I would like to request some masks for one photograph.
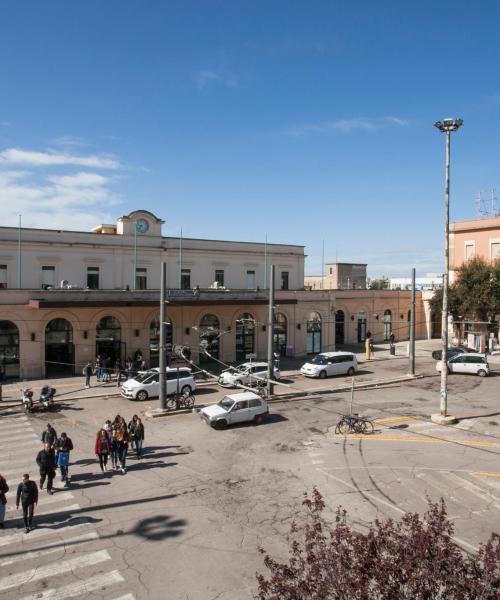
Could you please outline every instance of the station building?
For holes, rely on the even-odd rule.
[[[407,339],[409,332],[410,292],[363,290],[304,290],[304,246],[198,239],[161,236],[163,221],[148,211],[139,210],[118,218],[116,224],[99,225],[90,232],[0,227],[0,374],[2,378],[56,377],[81,373],[84,365],[100,354],[123,362],[139,350],[150,366],[158,365],[159,345],[159,296],[161,261],[167,262],[167,342],[172,346],[190,346],[195,362],[208,359],[200,349],[206,347],[213,359],[224,362],[243,361],[250,352],[263,360],[267,354],[269,265],[274,264],[276,273],[273,336],[274,350],[283,355],[300,356],[334,349],[339,346],[363,341],[369,330],[377,341],[385,341],[393,330],[397,339]],[[430,318],[419,295],[417,299],[417,337],[428,337]]]

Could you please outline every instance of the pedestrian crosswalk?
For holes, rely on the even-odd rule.
[[[10,488],[7,497],[5,528],[0,534],[0,597],[4,600],[63,600],[67,598],[79,598],[83,600],[97,597],[112,600],[136,600],[134,595],[128,591],[125,577],[116,567],[116,559],[97,531],[96,520],[82,512],[77,490],[58,490],[51,496],[41,491],[35,514],[35,528],[29,534],[25,534],[21,510],[16,509],[16,492],[23,473],[29,473],[32,479],[37,482],[39,473],[35,463],[35,457],[41,446],[39,435],[34,430],[31,419],[11,409],[2,415],[0,422],[0,474],[5,477]],[[36,527],[37,517],[43,517],[40,526]],[[62,518],[51,520],[52,514]]]

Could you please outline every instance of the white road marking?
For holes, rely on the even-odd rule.
[[[50,577],[56,576],[73,571],[73,569],[82,568],[100,563],[111,559],[111,557],[105,549],[100,551],[84,555],[65,561],[61,561],[31,569],[27,571],[4,577],[0,579],[0,592],[29,583]]]
[[[65,507],[57,508],[52,507],[46,510],[39,511],[35,509],[34,517],[39,516],[45,515],[62,513],[69,512],[77,510],[81,508],[79,504],[73,504]],[[22,516],[23,514],[21,508],[19,510],[20,516],[11,520],[17,520],[22,521]]]
[[[314,459],[310,462],[315,465],[320,464],[324,464],[325,461],[323,460],[316,460],[318,459],[314,460]]]
[[[401,514],[405,514],[405,511],[396,505],[369,492],[363,490],[363,496],[367,497],[374,501],[387,507]],[[358,493],[359,491],[356,486],[330,473],[326,469],[316,468],[317,471],[334,480],[348,488]],[[459,538],[455,537],[453,539],[459,544],[477,553],[478,548]]]
[[[69,492],[58,492],[51,496],[49,494],[48,496],[40,499],[39,506],[44,506],[50,503],[63,502],[74,498],[73,494]],[[7,513],[11,512],[16,510],[15,505],[15,494],[12,494],[13,505],[7,505]],[[7,495],[8,500],[9,499],[10,491]]]
[[[479,498],[488,504],[494,503],[495,508],[500,509],[500,499],[492,494],[488,491],[484,490],[475,484],[453,473],[444,473],[444,476],[451,480],[455,485],[458,483],[462,489],[463,488],[473,495]]]
[[[114,599],[115,600],[135,600],[135,596],[133,594],[129,593]]]
[[[11,424],[3,428],[0,428],[0,434],[13,433],[11,434],[19,435],[29,433],[27,432],[37,435],[27,423],[19,423],[21,424],[14,423],[16,424]]]
[[[27,552],[23,552],[6,558],[0,558],[0,567],[8,566],[8,565],[16,563],[23,560],[30,560],[44,557],[48,554],[64,551],[68,549],[67,546],[83,543],[90,541],[94,541],[99,538],[98,534],[94,531],[89,533],[75,537],[66,539],[53,547],[45,548],[39,550],[35,550]]]
[[[125,581],[119,572],[115,570],[108,573],[100,574],[72,584],[66,585],[58,589],[52,589],[41,592],[37,592],[20,600],[62,600],[79,596],[84,597],[84,595],[96,590]]]
[[[0,452],[3,452],[5,450],[12,450],[27,446],[41,446],[41,441],[40,443],[38,437],[36,434],[29,432],[24,432],[22,435],[22,439],[18,439],[13,442],[11,441],[7,443],[0,444]],[[29,437],[32,439],[25,439]]]
[[[93,523],[85,518],[75,518],[72,522],[53,528],[43,527],[45,528],[38,528],[27,534],[23,532],[19,532],[9,535],[0,537],[0,548],[10,544],[34,540],[45,536],[71,533],[73,529],[90,525]],[[35,514],[35,523],[36,521],[36,512]]]

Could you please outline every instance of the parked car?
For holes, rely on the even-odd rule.
[[[121,395],[126,398],[144,401],[149,398],[154,398],[159,396],[160,390],[159,378],[160,372],[158,368],[145,371],[140,373],[135,377],[126,381],[121,388]],[[166,368],[166,391],[167,395],[175,394],[178,390],[182,393],[192,392],[196,387],[195,381],[191,369],[185,367],[181,368]]]
[[[250,386],[257,384],[256,380],[266,380],[268,371],[268,362],[247,362],[237,367],[222,372],[218,380],[219,384],[224,387],[233,387],[239,384]],[[280,372],[278,367],[274,366],[273,372],[275,380],[280,380]]]
[[[477,350],[461,346],[455,346],[453,347],[448,347],[447,352],[447,358],[449,359],[458,354],[476,353]],[[439,361],[442,357],[442,350],[437,350],[432,352],[433,359]]]
[[[488,362],[485,354],[471,353],[463,353],[461,354],[457,354],[447,361],[448,372],[453,373],[461,373],[478,375],[482,377],[489,375],[490,371]],[[436,364],[436,370],[440,373],[442,366],[442,361],[438,361]]]
[[[216,404],[205,407],[199,411],[200,417],[208,424],[216,428],[222,428],[234,423],[249,422],[249,421],[259,425],[269,413],[269,409],[266,401],[258,395],[252,392],[245,392],[225,396]]]
[[[327,352],[316,355],[311,361],[306,363],[301,367],[300,371],[303,376],[324,378],[330,376],[344,374],[350,376],[354,375],[358,367],[356,355],[350,352],[339,352]]]

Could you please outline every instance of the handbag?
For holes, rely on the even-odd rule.
[[[69,452],[63,452],[65,451],[58,453],[57,460],[57,466],[68,466],[69,462]]]

